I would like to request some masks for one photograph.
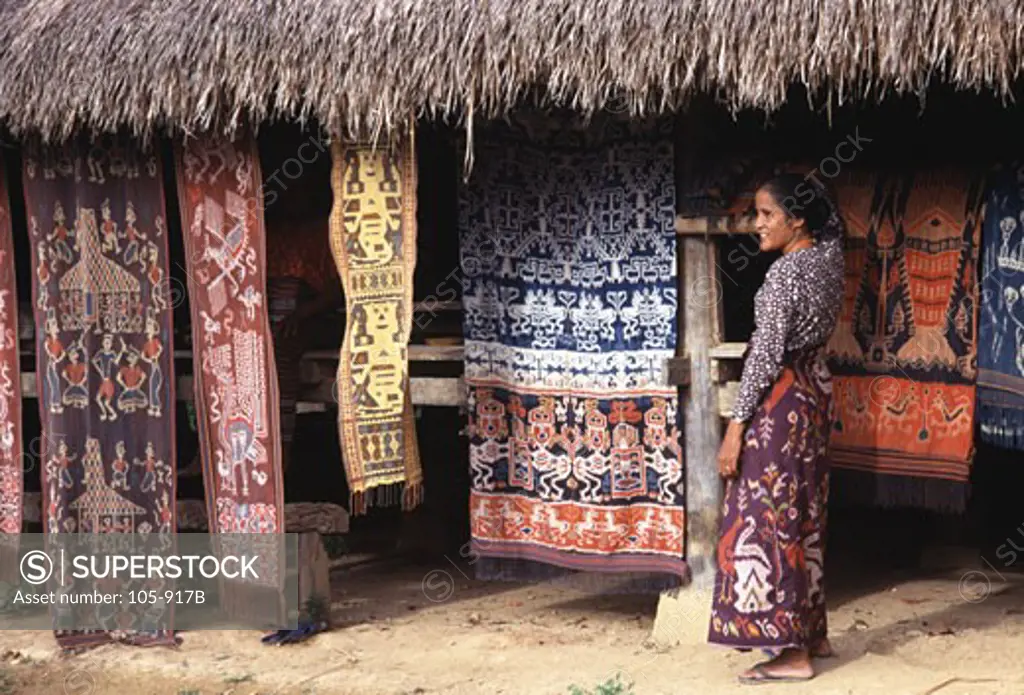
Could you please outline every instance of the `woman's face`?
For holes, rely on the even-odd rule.
[[[773,195],[765,189],[759,189],[755,196],[755,207],[756,211],[755,228],[760,240],[760,250],[764,252],[773,251],[784,251],[800,238],[806,237],[806,222],[802,219],[787,216],[785,209],[777,203]]]

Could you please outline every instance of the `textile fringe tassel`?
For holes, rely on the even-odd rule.
[[[422,481],[411,483],[399,483],[391,485],[386,485],[359,492],[354,492],[350,494],[349,510],[351,515],[365,515],[371,506],[381,507],[396,506],[400,503],[403,511],[410,511],[423,503],[424,495],[424,487]]]
[[[562,586],[590,594],[605,595],[648,595],[679,588],[685,583],[682,577],[670,574],[641,572],[592,572],[572,570],[544,563],[518,558],[497,558],[480,556],[475,564],[475,576],[477,580],[513,583],[558,582]]]
[[[979,403],[978,412],[980,439],[984,442],[1000,447],[1009,449],[1024,450],[1024,410]]]
[[[970,483],[935,478],[915,477],[862,471],[853,469],[832,467],[830,474],[831,504],[842,506],[857,506],[861,505],[885,508],[918,508],[941,512],[961,514],[966,510],[970,489]]]

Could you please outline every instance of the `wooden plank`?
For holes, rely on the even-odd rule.
[[[691,369],[689,357],[675,357],[667,360],[667,380],[669,385],[681,387],[685,387],[689,386],[691,376],[690,371]]]
[[[753,220],[748,217],[733,218],[729,217],[689,217],[677,216],[675,220],[675,230],[678,235],[685,236],[719,236],[737,234],[755,234]]]
[[[408,346],[408,358],[410,362],[460,362],[464,360],[465,349],[463,345],[430,345],[414,344]],[[304,353],[302,359],[306,361],[316,361],[337,363],[340,352],[331,350],[317,350]]]
[[[462,377],[412,377],[410,381],[410,389],[414,405],[443,406],[463,406],[466,402],[466,390]],[[322,379],[316,382],[314,387],[306,390],[299,399],[299,403],[323,403],[328,404],[337,402],[334,393],[333,375],[330,379]],[[193,377],[189,375],[180,375],[177,380],[176,401],[191,401],[194,397]],[[35,372],[23,372],[21,376],[23,398],[33,398],[37,397]]]
[[[719,344],[710,348],[709,355],[714,359],[724,360],[727,359],[742,359],[748,344],[744,342],[728,342]]]
[[[410,361],[425,362],[463,361],[465,349],[463,345],[431,345],[413,344],[408,347]],[[330,361],[337,362],[340,354],[335,350],[314,350],[303,353],[302,360]],[[193,356],[192,350],[174,350],[173,354],[174,360],[191,360]],[[18,354],[23,357],[33,357],[35,353],[30,350],[22,350]]]
[[[461,311],[463,307],[461,300],[455,300],[451,301],[422,301],[414,303],[414,313],[426,313],[449,312]]]
[[[722,384],[726,382],[739,380],[742,374],[743,362],[739,360],[726,360],[712,359],[712,378],[715,384]]]
[[[438,406],[461,406],[467,403],[467,396],[465,384],[462,378],[420,377],[411,377],[410,382],[410,389],[412,400],[415,405]]]
[[[717,409],[721,417],[726,418],[731,418],[733,405],[735,404],[736,399],[739,389],[740,381],[729,381],[719,386],[717,390]]]
[[[331,623],[330,608],[331,600],[329,559],[320,534],[316,532],[301,532],[298,539],[299,544],[297,561],[298,581],[298,607],[306,619],[315,622],[325,622],[329,627]]]

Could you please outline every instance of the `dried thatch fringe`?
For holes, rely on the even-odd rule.
[[[527,95],[589,114],[606,107],[637,115],[679,107],[695,91],[710,91],[732,107],[778,108],[794,81],[835,102],[881,96],[887,91],[921,93],[934,78],[1007,97],[1022,65],[1024,2],[980,0],[769,0],[757,3],[726,0],[282,0],[5,0],[0,6],[0,118],[16,131],[37,130],[49,138],[64,137],[80,124],[104,131],[127,125],[140,136],[162,125],[197,131],[215,127],[230,133],[244,118],[256,123],[275,117],[317,118],[329,132],[362,134],[393,130],[412,114],[461,119],[470,104],[479,120],[500,116]]]

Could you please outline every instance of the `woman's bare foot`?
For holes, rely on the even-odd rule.
[[[811,646],[809,651],[811,658],[831,658],[835,656],[835,652],[833,650],[828,638],[824,638]]]
[[[742,683],[757,683],[771,681],[788,681],[809,680],[815,675],[810,659],[810,655],[808,649],[801,649],[787,648],[777,657],[769,661],[758,664],[741,674],[739,678]]]

